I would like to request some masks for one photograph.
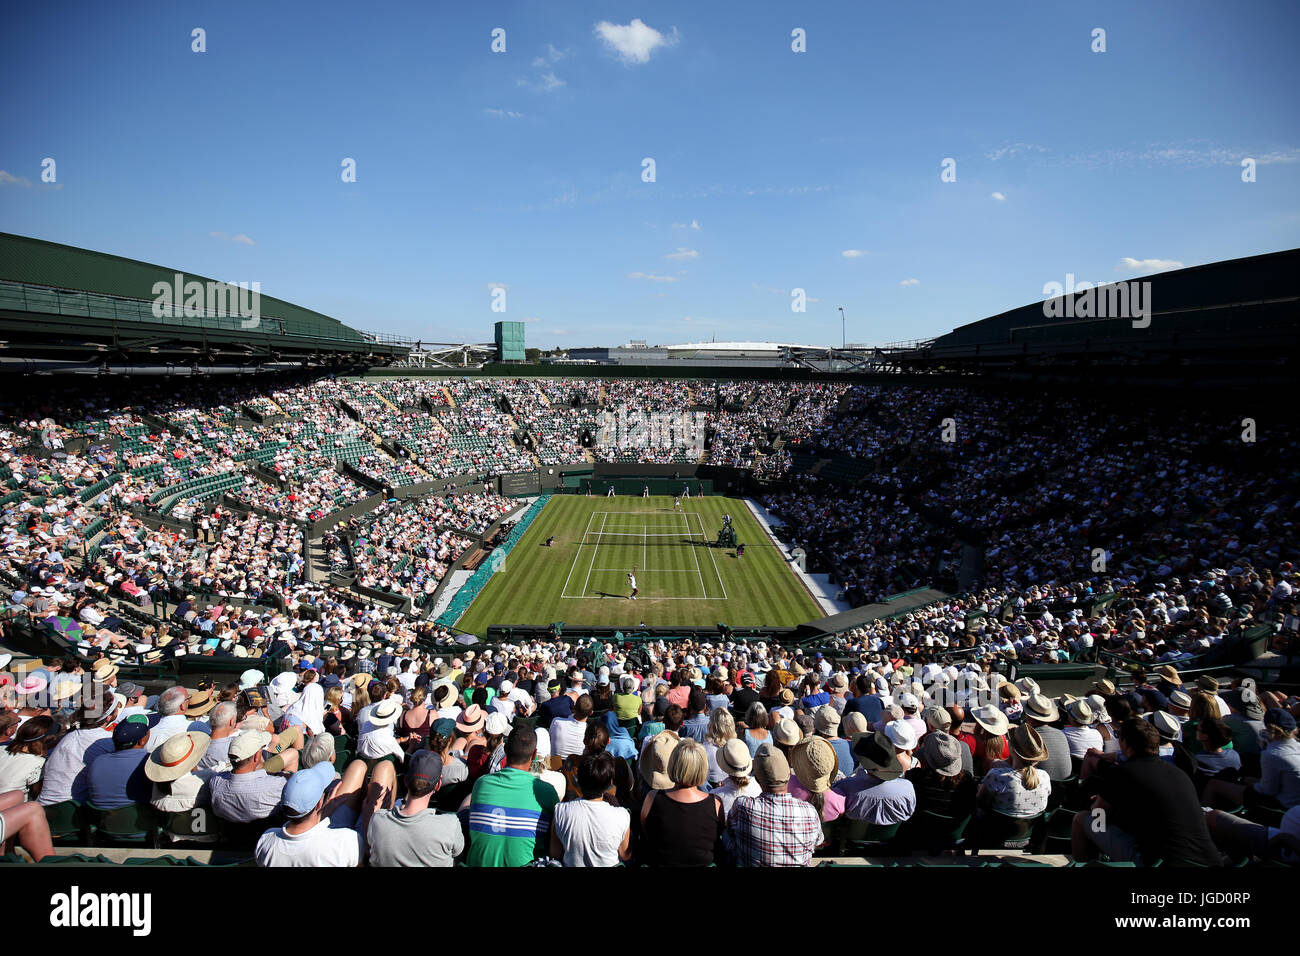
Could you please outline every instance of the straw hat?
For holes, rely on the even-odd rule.
[[[803,737],[802,732],[797,724],[789,719],[781,719],[773,730],[773,735],[775,742],[782,745],[793,746],[799,744]]]
[[[990,705],[976,708],[971,711],[971,716],[976,722],[980,726],[990,734],[994,736],[1006,735],[1009,725],[1008,717],[999,709]]]
[[[155,782],[164,782],[176,780],[195,768],[207,750],[211,739],[207,734],[196,732],[186,732],[171,736],[154,750],[145,764],[145,773],[148,779]]]
[[[1183,682],[1181,677],[1176,669],[1170,665],[1166,664],[1156,668],[1155,674],[1175,686],[1180,686]]]
[[[1045,760],[1048,755],[1046,748],[1040,735],[1037,730],[1027,725],[1021,725],[1012,730],[1009,736],[1010,747],[1014,753],[1026,762],[1035,763]]]
[[[737,738],[733,738],[716,751],[715,759],[719,768],[728,776],[739,777],[749,777],[752,773],[753,766],[752,759],[748,746],[742,741]]]
[[[673,752],[680,743],[680,739],[673,733],[663,730],[653,738],[641,762],[640,768],[643,780],[652,790],[666,790],[674,788],[674,784],[667,772],[668,763]]]
[[[476,704],[472,704],[463,711],[456,723],[456,730],[462,733],[473,733],[482,729],[486,716],[482,707]]]
[[[830,789],[832,777],[838,768],[838,761],[833,748],[824,738],[815,736],[809,738],[793,750],[791,755],[794,773],[803,787],[811,793],[823,793]]]
[[[1056,721],[1059,717],[1059,712],[1055,702],[1043,695],[1037,693],[1030,696],[1022,705],[1024,713],[1027,717],[1049,723]]]
[[[1077,723],[1084,726],[1092,724],[1095,719],[1095,715],[1090,705],[1086,700],[1078,699],[1070,702],[1066,708],[1071,718]]]
[[[371,710],[368,719],[369,723],[380,727],[390,725],[396,722],[401,713],[401,707],[396,699],[390,698],[379,703]]]
[[[187,705],[186,714],[190,716],[201,716],[209,712],[216,706],[217,702],[212,696],[209,690],[190,690]]]

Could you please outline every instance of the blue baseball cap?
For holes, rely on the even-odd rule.
[[[147,718],[141,714],[134,714],[116,725],[112,734],[112,738],[115,749],[121,750],[133,747],[149,735],[151,728]]]
[[[294,773],[284,787],[282,794],[282,803],[289,816],[302,817],[313,811],[334,779],[334,766],[328,761],[324,761],[309,768],[300,770]]]

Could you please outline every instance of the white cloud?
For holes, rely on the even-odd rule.
[[[539,75],[535,81],[522,77],[517,79],[517,85],[543,93],[550,92],[566,85],[565,81],[559,78],[554,72],[549,71]]]
[[[663,276],[639,272],[633,272],[626,275],[628,279],[640,279],[657,282],[675,282],[679,280],[673,276]]]
[[[1140,260],[1130,257],[1123,257],[1115,267],[1116,272],[1160,272],[1184,268],[1184,263],[1180,261],[1154,258]]]
[[[842,251],[841,255],[845,258],[852,259],[860,258],[869,255],[869,251],[857,249],[848,249]]]
[[[688,223],[673,223],[672,228],[689,229],[695,231],[701,231],[701,227],[697,219],[693,219]]]
[[[645,24],[641,19],[637,18],[625,26],[602,21],[595,25],[594,31],[604,42],[609,49],[617,54],[623,62],[644,64],[648,62],[652,53],[662,47],[675,45],[679,40],[679,35],[675,27],[667,35]]]
[[[1030,153],[1045,153],[1050,150],[1046,147],[1033,144],[1018,143],[985,152],[985,157],[991,161],[995,161],[1005,158],[1014,158],[1019,155]]]
[[[25,177],[15,176],[4,170],[0,170],[0,186],[12,185],[27,188],[31,186],[30,180]]]
[[[665,255],[665,259],[695,259],[699,257],[699,253],[697,250],[679,247],[676,252]]]
[[[500,118],[507,118],[514,119],[523,118],[524,114],[513,111],[494,108],[487,108],[483,111],[488,115]]]
[[[229,235],[223,232],[215,231],[209,233],[210,237],[239,243],[251,246],[256,244],[251,238],[244,234]]]
[[[559,50],[553,45],[548,43],[546,53],[535,58],[532,62],[532,66],[538,68],[543,68],[558,61],[566,56],[566,51]]]
[[[1002,192],[995,191],[991,194],[991,198],[995,200],[1000,202],[1005,201],[1006,197]]]
[[[919,280],[915,278],[908,278],[900,282],[900,286],[914,286],[919,285]]]

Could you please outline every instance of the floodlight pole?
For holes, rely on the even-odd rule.
[[[846,318],[843,306],[838,308],[841,314],[842,322],[842,350],[844,350],[846,346]]]

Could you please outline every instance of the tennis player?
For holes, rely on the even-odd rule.
[[[629,572],[627,576],[631,593],[629,597],[632,600],[636,600],[638,589],[635,575],[633,572]]]
[[[681,500],[680,496],[675,496],[674,503],[674,512],[681,512]]]

